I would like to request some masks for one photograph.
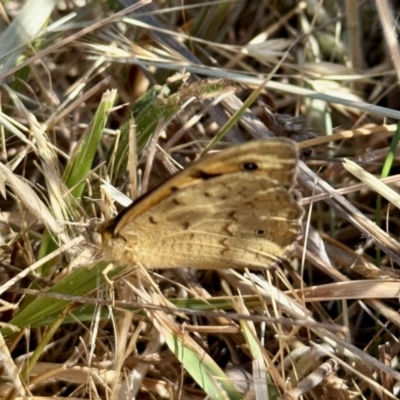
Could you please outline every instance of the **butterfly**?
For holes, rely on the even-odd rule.
[[[283,138],[260,140],[234,146],[199,160],[136,200],[114,218],[104,222],[96,227],[105,259],[114,263],[134,266],[141,263],[146,269],[190,267],[206,269],[217,269],[241,267],[266,268],[286,255],[297,240],[301,237],[303,209],[298,203],[293,191],[298,161],[296,142]]]

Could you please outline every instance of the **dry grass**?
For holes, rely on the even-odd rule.
[[[396,122],[399,118],[399,49],[392,35],[397,10],[386,11],[386,1],[377,1],[379,14],[371,1],[354,8],[350,1],[346,9],[331,1],[311,6],[299,1],[215,2],[170,2],[132,9],[111,8],[111,2],[67,1],[58,6],[35,0],[24,13],[21,1],[3,2],[0,56],[1,101],[0,124],[1,257],[0,272],[1,316],[1,399],[45,398],[94,399],[204,399],[266,399],[299,399],[396,399],[399,391],[399,298],[400,289],[399,198],[395,185],[400,162]],[[105,262],[97,262],[82,234],[90,218],[109,218],[134,198],[188,164],[207,149],[272,136],[288,136],[301,144],[298,185],[306,212],[304,237],[291,258],[276,269],[263,272],[179,270],[151,271],[138,268],[128,274],[120,267],[109,271]]]

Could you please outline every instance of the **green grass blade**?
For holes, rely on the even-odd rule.
[[[109,264],[105,263],[100,263],[91,268],[80,268],[76,270],[54,286],[49,293],[67,294],[73,296],[84,296],[96,289],[101,284],[105,282],[103,272]],[[53,318],[56,318],[58,313],[65,307],[72,302],[68,300],[62,300],[45,297],[40,297],[35,299],[17,314],[9,323],[21,329],[27,326],[34,325],[40,325],[41,320],[51,314],[55,314]],[[5,337],[13,332],[8,328],[2,328],[1,332]],[[111,278],[121,271],[123,267],[112,271],[107,275]]]
[[[164,337],[169,348],[180,361],[191,376],[197,383],[208,395],[212,400],[239,400],[243,396],[237,392],[232,382],[216,363],[191,337],[176,326],[168,317],[164,312],[152,312],[153,322],[157,328]]]
[[[103,130],[107,122],[109,114],[115,102],[117,92],[114,90],[105,92],[96,113],[87,133],[77,147],[73,155],[64,172],[64,180],[68,188],[74,188],[72,191],[72,195],[76,198],[81,197],[85,184],[84,180],[85,180],[91,170],[97,149],[103,134]]]

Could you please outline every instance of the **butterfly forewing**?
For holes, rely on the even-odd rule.
[[[175,191],[215,177],[241,171],[256,165],[258,169],[248,170],[253,175],[261,175],[267,178],[276,179],[284,187],[289,188],[293,186],[298,161],[296,144],[292,140],[282,139],[268,139],[270,140],[255,141],[232,147],[207,157],[192,164],[187,168],[168,180],[148,194],[139,199],[115,218],[115,233],[127,224],[165,198],[169,196]]]

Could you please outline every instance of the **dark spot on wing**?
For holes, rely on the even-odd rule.
[[[180,202],[177,198],[173,198],[172,201],[175,205],[185,205],[184,203]]]
[[[154,218],[153,216],[149,216],[149,218],[148,218],[150,223],[153,224],[157,224],[157,222]]]
[[[225,253],[230,251],[229,240],[230,239],[227,238],[220,240],[220,242],[222,249],[220,250],[220,254],[224,256],[225,256]]]
[[[212,179],[212,178],[220,176],[222,174],[210,174],[202,170],[197,169],[193,171],[190,176],[195,179],[200,179],[205,180]]]
[[[236,211],[231,211],[228,215],[229,218],[237,222],[238,220],[237,216],[236,215]]]
[[[242,169],[246,171],[250,171],[257,170],[259,168],[256,162],[249,161],[245,161],[247,162],[242,163]]]
[[[182,224],[183,229],[187,230],[190,226],[190,223],[187,221],[183,221]]]

